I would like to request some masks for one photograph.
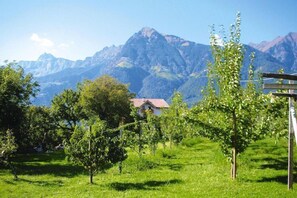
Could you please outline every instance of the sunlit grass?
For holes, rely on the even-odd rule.
[[[65,160],[65,156],[62,152],[46,154],[40,154],[22,155],[17,157],[17,170],[19,174],[19,179],[15,181],[9,170],[5,169],[0,169],[0,197],[114,197],[297,197],[297,185],[293,184],[296,190],[288,191],[286,186],[287,170],[287,149],[286,141],[283,140],[275,144],[273,140],[268,139],[252,144],[246,152],[239,156],[238,180],[234,181],[231,180],[229,175],[230,164],[221,153],[218,145],[205,139],[198,138],[193,140],[187,140],[181,145],[172,149],[166,148],[165,150],[161,147],[154,157],[148,151],[141,160],[136,153],[129,151],[129,158],[123,164],[123,173],[119,174],[117,165],[105,173],[97,174],[94,178],[95,185],[89,185],[87,172],[83,168],[75,166]]]

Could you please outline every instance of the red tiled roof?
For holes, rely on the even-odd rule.
[[[135,107],[140,107],[144,104],[146,103],[150,103],[157,108],[168,108],[169,106],[167,102],[163,99],[157,99],[141,98],[133,98],[135,99],[131,99],[131,100],[133,103]]]

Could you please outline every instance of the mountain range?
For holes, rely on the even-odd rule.
[[[37,61],[20,61],[18,65],[22,66],[27,73],[32,73],[35,78],[40,84],[40,92],[37,98],[33,99],[33,103],[37,105],[49,105],[53,96],[68,88],[75,88],[78,83],[86,79],[92,80],[105,74],[109,75],[116,78],[121,82],[129,85],[130,91],[135,93],[137,97],[156,98],[162,98],[169,101],[174,91],[178,91],[182,93],[186,102],[191,105],[198,101],[202,97],[201,90],[207,83],[206,70],[207,72],[207,63],[212,60],[211,49],[209,45],[205,45],[189,41],[173,35],[168,35],[162,34],[152,28],[145,27],[130,37],[124,45],[107,47],[98,52],[93,55],[82,60],[73,61],[62,58],[57,58],[50,54],[45,53],[40,56]],[[256,56],[254,64],[257,72],[275,72],[282,68],[288,73],[293,73],[297,71],[297,33],[289,33],[287,36],[279,37],[272,41],[264,41],[258,44],[252,43],[248,45],[244,45],[245,51],[245,58],[242,73],[242,79],[246,79],[249,62],[249,54],[254,51]]]

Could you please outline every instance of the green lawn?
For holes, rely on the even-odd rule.
[[[24,155],[16,157],[18,162],[17,167],[19,175],[19,180],[14,180],[12,174],[7,169],[0,169],[0,197],[117,197],[297,197],[297,184],[294,185],[295,190],[288,191],[286,186],[287,174],[287,147],[286,140],[282,140],[276,144],[273,139],[268,139],[252,144],[246,152],[239,156],[238,180],[233,181],[229,178],[230,166],[227,160],[221,153],[218,145],[205,139],[196,139],[187,141],[182,145],[171,150],[169,148],[165,151],[159,149],[156,156],[145,155],[141,161],[133,151],[129,152],[129,157],[123,164],[123,173],[120,175],[116,166],[102,174],[97,174],[94,178],[95,184],[91,185],[88,182],[88,174],[80,167],[74,166],[67,162],[63,153],[38,154]]]

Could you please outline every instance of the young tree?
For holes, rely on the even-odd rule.
[[[152,113],[150,110],[147,110],[145,114],[146,114],[146,120],[142,122],[141,123],[141,128],[143,133],[142,136],[144,136],[150,148],[153,155],[155,155],[157,148],[158,142],[160,142],[161,138],[160,122],[160,118]]]
[[[118,127],[120,122],[123,117],[128,121],[129,116],[130,112],[130,104],[131,104],[130,100],[135,94],[130,93],[127,86],[118,82],[117,80],[109,76],[103,76],[98,78],[94,81],[85,81],[81,88],[81,93],[80,102],[86,113],[90,117],[95,116],[99,116],[101,120],[105,120],[108,126],[114,128]]]
[[[182,141],[185,136],[186,135],[189,123],[187,123],[186,117],[188,109],[187,104],[183,102],[182,96],[179,92],[175,92],[170,107],[162,112],[161,119],[161,129],[164,134],[169,140],[170,144],[170,148],[172,148],[173,143],[177,145],[178,144]]]
[[[10,159],[17,150],[17,144],[15,143],[15,139],[13,135],[11,130],[7,130],[5,135],[4,136],[0,136],[0,165],[1,163],[8,166],[11,170],[16,180],[18,178],[14,167]]]
[[[191,110],[198,116],[199,123],[204,129],[204,135],[220,143],[223,153],[231,159],[231,175],[232,179],[236,179],[237,169],[237,155],[245,150],[250,143],[262,137],[267,131],[268,122],[266,121],[267,117],[265,114],[265,106],[268,102],[267,97],[261,94],[254,83],[253,60],[253,53],[251,56],[251,63],[249,73],[249,82],[245,87],[241,85],[241,69],[243,64],[244,52],[242,44],[240,42],[240,14],[237,14],[236,24],[231,26],[230,33],[230,41],[225,39],[223,43],[217,39],[214,30],[211,35],[211,44],[214,62],[209,64],[209,70],[208,74],[209,80],[206,97],[204,101]]]
[[[141,158],[142,156],[143,151],[145,143],[145,138],[143,134],[142,125],[141,123],[144,122],[144,118],[139,115],[138,113],[138,109],[131,104],[130,109],[131,107],[131,111],[130,116],[132,117],[133,121],[133,126],[131,126],[123,130],[122,137],[125,142],[125,146],[130,147],[133,151],[137,152],[139,157]]]
[[[93,184],[93,175],[98,171],[103,171],[109,168],[114,164],[121,161],[125,160],[127,157],[126,152],[121,145],[121,142],[119,138],[118,133],[114,133],[107,129],[106,123],[98,118],[92,120],[90,120],[89,123],[83,121],[81,125],[77,125],[70,139],[69,143],[65,141],[65,149],[67,154],[72,161],[78,164],[83,166],[89,171],[90,183]]]

